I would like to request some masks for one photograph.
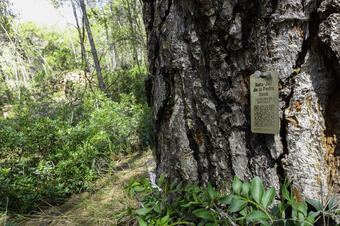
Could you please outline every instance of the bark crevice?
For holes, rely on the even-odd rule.
[[[318,11],[319,23],[319,33],[317,41],[318,47],[325,62],[325,66],[331,77],[332,83],[329,88],[324,116],[325,120],[325,127],[323,140],[323,144],[326,150],[324,158],[328,172],[327,181],[328,189],[331,194],[340,194],[340,112],[339,108],[340,104],[340,93],[339,89],[340,85],[340,45],[334,37],[334,33],[340,34],[339,30],[340,26],[340,4],[331,4],[331,0],[327,2],[330,4],[321,5]]]
[[[162,27],[165,22],[167,18],[170,13],[171,5],[172,7],[172,1],[174,0],[168,0],[168,4],[166,10],[165,9],[165,14],[162,18],[161,16],[161,22],[159,24],[159,30],[162,30]]]

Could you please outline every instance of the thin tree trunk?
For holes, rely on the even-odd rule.
[[[70,0],[72,5],[73,13],[75,18],[77,31],[78,31],[79,41],[81,48],[81,56],[84,75],[87,81],[91,91],[94,92],[92,85],[92,78],[88,78],[88,74],[89,70],[88,67],[87,56],[85,46],[85,34],[84,17],[82,17],[82,22],[83,20],[82,27],[81,29],[79,22],[76,8],[74,2],[74,0]]]
[[[116,67],[120,67],[120,61],[118,53],[116,48],[116,44],[114,34],[115,29],[114,18],[113,4],[112,0],[110,0],[109,4],[110,8],[110,17],[111,33],[112,37],[111,39],[112,41],[110,45],[110,51],[112,51],[114,56],[114,59]]]
[[[85,37],[84,30],[82,33],[81,28],[79,22],[76,8],[74,2],[74,0],[70,0],[72,7],[74,16],[76,23],[76,27],[78,32],[80,45],[81,49],[81,53],[82,65],[84,69],[84,74],[88,73],[88,69],[87,56],[85,46]],[[84,24],[83,27],[84,29]]]
[[[10,36],[8,32],[4,26],[0,23],[1,28],[4,30],[7,37],[12,46],[12,53],[14,57],[15,55],[15,61],[20,63],[21,65],[12,64],[16,66],[12,67],[14,68],[16,76],[16,84],[21,83],[20,80],[17,68],[18,67],[20,68],[25,86],[29,85],[28,84],[27,80],[28,76],[23,60],[21,59],[21,55],[18,53],[17,48],[18,44],[17,42],[18,38],[17,37],[13,40]],[[20,88],[18,85],[17,88]],[[16,34],[14,35],[18,36]],[[16,31],[14,32],[16,33]],[[19,92],[20,94],[20,91]]]
[[[70,32],[69,28],[67,28],[67,31],[70,38],[72,49],[72,50],[76,64],[77,68],[78,66],[78,59],[76,51],[73,40],[72,36]]]
[[[146,44],[144,34],[145,30],[141,21],[141,19],[139,16],[137,17],[136,17],[135,21],[139,37],[139,41],[143,44],[142,45],[144,51],[146,48]],[[135,15],[140,15],[140,9],[141,5],[135,0],[134,1],[133,5],[134,7],[134,13]]]
[[[171,0],[145,0],[143,5],[144,19],[148,36],[149,78],[146,83],[148,101],[152,108],[156,147],[157,173],[166,172],[171,178],[191,182],[198,181],[204,185],[209,181],[217,186],[232,180],[234,175],[248,181],[256,175],[260,176],[267,186],[274,186],[279,191],[285,178],[292,181],[294,187],[305,197],[316,199],[326,198],[332,194],[340,192],[340,142],[340,111],[338,107],[340,102],[340,39],[334,34],[339,34],[340,20],[340,2],[330,0],[289,1],[217,0],[179,1]],[[275,135],[255,134],[250,131],[250,101],[249,76],[256,71],[278,71],[279,77],[280,133]],[[262,122],[268,119],[264,110],[257,118]]]
[[[87,31],[87,34],[91,48],[91,50],[95,66],[99,87],[102,92],[106,93],[106,88],[102,77],[100,64],[97,53],[90,26],[86,11],[86,8],[84,0],[80,0],[80,4],[82,11],[84,19],[86,31]]]
[[[109,67],[113,69],[116,67],[115,56],[115,52],[113,52],[112,42],[113,44],[113,36],[112,38],[110,41],[109,29],[108,22],[106,15],[105,9],[103,5],[104,3],[105,2],[101,2],[101,7],[103,15],[104,24],[106,39],[107,45],[109,49]],[[110,4],[110,3],[111,2],[107,3]],[[111,34],[113,35],[113,33]],[[110,16],[111,18],[111,15]]]
[[[108,19],[104,18],[104,22],[105,31],[106,37],[107,45],[109,48],[109,64],[111,68],[115,68],[116,66],[116,64],[114,58],[115,52],[114,54],[113,49],[111,43],[109,34],[109,30],[107,22],[107,20]],[[102,8],[104,15],[104,17],[105,17],[105,13],[104,8]]]
[[[125,0],[128,10],[128,19],[130,27],[130,31],[131,39],[134,55],[135,61],[137,65],[140,76],[142,76],[141,68],[140,67],[140,63],[138,57],[138,53],[136,39],[135,31],[133,21],[131,10],[131,8],[129,0]]]

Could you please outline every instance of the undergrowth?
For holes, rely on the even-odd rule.
[[[169,183],[163,174],[158,181],[157,186],[151,184],[149,180],[142,178],[138,180],[132,178],[126,188],[131,197],[135,197],[139,202],[142,208],[135,210],[129,209],[122,212],[119,217],[136,217],[141,226],[152,225],[160,226],[171,225],[242,225],[289,225],[304,226],[313,225],[317,222],[321,222],[322,225],[331,225],[334,219],[340,219],[339,201],[336,196],[332,196],[324,207],[319,201],[308,199],[301,201],[296,190],[294,192],[287,180],[283,185],[280,197],[277,194],[274,187],[265,190],[260,177],[255,177],[251,183],[242,181],[235,177],[231,187],[226,186],[221,190],[217,190],[209,184],[205,188],[196,184],[189,184],[183,187],[182,183]]]
[[[46,85],[39,83],[39,87],[29,90],[23,88],[19,91],[21,96],[11,106],[10,117],[0,119],[0,212],[29,213],[45,206],[63,203],[69,195],[85,191],[91,191],[93,182],[99,178],[101,174],[114,172],[115,168],[112,160],[115,156],[145,149],[152,144],[150,111],[145,103],[137,103],[135,95],[123,93],[114,101],[102,93],[85,91],[84,87],[74,84],[68,89],[69,93],[62,94],[57,87],[53,92],[54,81],[50,79]]]

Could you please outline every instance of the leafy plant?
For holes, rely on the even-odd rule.
[[[226,186],[225,189],[218,191],[210,184],[204,187],[194,184],[183,186],[179,182],[176,186],[176,182],[169,184],[163,174],[158,181],[158,187],[152,186],[150,182],[143,178],[137,181],[132,178],[126,188],[130,195],[140,201],[141,208],[134,211],[134,214],[130,209],[130,216],[136,218],[140,225],[233,225],[246,225],[250,224],[273,225],[314,225],[320,218],[324,216],[328,219],[331,217],[340,219],[337,213],[339,205],[338,200],[334,195],[330,200],[325,208],[318,201],[312,200],[307,200],[317,211],[309,210],[306,202],[302,202],[296,198],[292,188],[289,193],[289,183],[285,182],[282,189],[282,200],[274,202],[276,195],[275,188],[265,189],[261,179],[258,177],[254,177],[251,183],[247,182],[243,182],[235,176],[231,187]]]
[[[322,205],[319,201],[310,199],[306,199],[306,202],[315,208],[316,212],[313,212],[313,215],[318,217],[316,221],[320,218],[322,218],[323,224],[324,225],[330,225],[330,219],[339,219],[340,212],[339,205],[339,201],[337,197],[338,196],[333,195],[328,201],[325,206],[322,206]]]
[[[144,80],[147,76],[147,70],[145,67],[141,67],[141,74],[140,74],[137,66],[127,69],[116,69],[112,72],[108,72],[104,71],[104,74],[107,81],[108,87],[108,92],[111,96],[114,101],[120,101],[120,94],[133,94],[136,98],[136,102],[140,104],[142,103],[146,103],[146,97],[145,93]]]
[[[37,95],[39,101],[32,98],[32,94],[22,92],[22,98],[13,108],[13,116],[0,120],[0,210],[8,207],[10,211],[23,212],[29,212],[36,209],[41,205],[62,203],[69,194],[91,190],[91,184],[104,172],[114,172],[113,158],[118,155],[129,153],[133,151],[141,151],[149,145],[148,136],[140,136],[141,133],[149,133],[148,129],[143,126],[146,122],[144,115],[147,114],[141,104],[137,104],[133,95],[122,95],[119,102],[112,101],[100,93],[90,94],[86,93],[81,99],[80,104],[71,108],[68,102],[56,102],[51,98],[47,96],[41,98]]]

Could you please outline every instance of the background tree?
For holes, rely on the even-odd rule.
[[[143,67],[145,64],[145,33],[142,21],[141,6],[139,1],[112,0],[110,1],[84,1],[85,6],[87,3],[86,12],[88,21],[91,26],[92,39],[95,46],[104,84],[109,82],[110,79],[107,73],[113,73],[116,68],[128,69],[135,66],[138,68],[139,74],[143,73]],[[75,23],[78,34],[79,45],[82,58],[82,65],[91,75],[92,69],[96,70],[94,57],[86,59],[87,54],[92,55],[93,50],[91,49],[90,39],[88,44],[87,41],[88,36],[85,32],[85,19],[84,14],[80,6],[80,1],[74,0],[70,1],[60,0],[50,0],[57,8],[65,4],[71,4],[75,19]]]
[[[81,52],[82,64],[84,68],[84,73],[87,73],[88,71],[88,67],[87,56],[85,46],[85,28],[83,25],[81,28],[79,21],[77,11],[75,4],[76,3],[72,0],[70,0],[72,7],[73,12],[76,24],[76,28],[78,33],[79,39],[79,43],[81,48]],[[84,21],[83,19],[82,21]]]
[[[233,175],[248,181],[256,175],[260,176],[267,186],[274,186],[278,191],[285,178],[293,182],[293,186],[306,197],[316,199],[340,192],[339,170],[340,164],[340,147],[335,138],[340,136],[339,124],[340,114],[335,106],[339,104],[340,66],[340,41],[338,37],[340,22],[340,3],[334,0],[286,1],[221,0],[179,1],[167,0],[157,1],[145,0],[143,5],[144,17],[148,40],[149,71],[151,75],[147,83],[148,100],[152,107],[154,128],[156,139],[157,173],[166,172],[170,177],[190,182],[198,181],[203,184],[209,181],[216,185],[220,185],[232,179]],[[250,132],[249,76],[256,71],[279,71],[280,125],[280,133],[276,135],[254,134]]]
[[[101,91],[106,92],[106,88],[104,82],[101,71],[100,63],[98,57],[97,52],[93,38],[91,29],[89,21],[87,15],[86,6],[84,0],[79,0],[80,2],[81,9],[83,14],[83,18],[89,41],[94,62],[97,75],[98,83]]]
[[[9,1],[0,2],[0,172],[0,221],[10,213],[28,213],[50,205],[62,204],[72,194],[91,190],[94,182],[105,174],[114,172],[113,164],[122,152],[130,153],[136,150],[141,150],[152,144],[150,121],[150,112],[146,104],[143,82],[146,72],[143,59],[144,41],[137,40],[144,34],[130,37],[130,28],[137,30],[135,23],[140,22],[141,15],[136,15],[136,10],[142,10],[140,5],[131,5],[129,14],[122,0],[105,1],[85,1],[53,0],[56,7],[66,4],[72,5],[76,23],[65,27],[41,25],[31,22],[23,23],[16,21],[10,10]],[[97,73],[99,86],[92,86],[93,82],[92,75]],[[110,63],[116,57],[125,60],[123,64]],[[139,65],[137,67],[134,49],[138,52]],[[82,62],[78,63],[78,55],[82,57]],[[106,54],[114,49],[114,55]],[[112,26],[112,33],[108,27]]]
[[[2,33],[4,32],[3,29],[9,30],[11,26],[11,23],[13,19],[13,15],[14,16],[10,9],[10,4],[8,0],[4,0],[0,2],[0,21],[3,27],[4,27],[1,32]]]

